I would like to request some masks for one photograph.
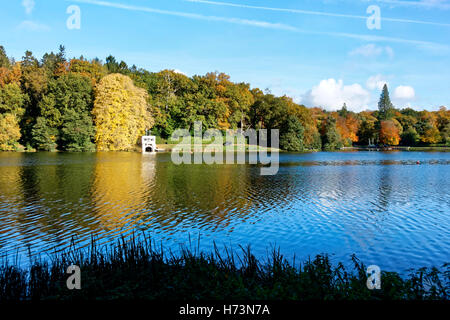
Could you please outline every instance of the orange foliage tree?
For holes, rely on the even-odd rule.
[[[16,63],[12,68],[0,67],[0,87],[2,87],[10,83],[19,83],[21,78],[22,74],[20,63]]]
[[[398,145],[400,141],[399,129],[393,121],[389,120],[384,120],[386,121],[381,121],[380,140],[381,143],[389,145]]]
[[[338,131],[347,145],[351,145],[354,142],[358,142],[359,140],[358,134],[359,124],[359,120],[352,115],[354,114],[348,113],[345,118],[336,114],[338,113],[333,113],[333,115],[336,119],[336,127]]]

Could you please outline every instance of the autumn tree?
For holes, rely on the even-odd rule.
[[[231,128],[240,128],[245,130],[249,120],[248,115],[250,106],[253,104],[254,100],[253,96],[250,91],[250,87],[249,84],[242,83],[236,84],[230,83],[226,89],[226,95],[228,98],[228,107],[229,113],[228,122]]]
[[[69,70],[70,72],[79,74],[90,78],[94,86],[99,82],[102,77],[106,75],[106,71],[104,67],[98,61],[94,60],[90,61],[79,59],[72,59],[69,64]]]
[[[21,136],[18,117],[11,113],[0,113],[0,151],[11,151],[15,150],[18,146],[18,142]]]
[[[352,146],[352,144],[359,141],[358,133],[359,125],[359,120],[355,117],[353,113],[346,110],[345,105],[344,105],[343,109],[334,115],[336,119],[336,127],[343,140],[344,146]]]
[[[417,131],[420,136],[420,142],[427,144],[435,144],[440,142],[441,138],[440,133],[437,127],[438,123],[438,118],[436,114],[425,110],[420,112],[419,113],[419,118],[415,126]]]
[[[5,67],[0,67],[0,87],[2,87],[7,84],[13,83],[20,84],[20,82],[22,74],[21,67],[20,63],[16,63],[9,68]]]
[[[392,145],[394,146],[399,144],[400,140],[399,129],[394,122],[395,121],[389,120],[383,120],[385,121],[381,121],[380,137],[380,142],[387,145]]]
[[[19,123],[24,113],[24,105],[26,97],[21,91],[20,86],[16,83],[9,83],[0,88],[0,150],[9,151],[14,150],[18,147],[21,136],[21,131]]]
[[[318,130],[316,121],[313,117],[312,112],[307,108],[305,106],[296,104],[292,102],[290,108],[288,112],[298,118],[304,130],[303,133],[303,148],[306,150],[320,150],[322,147],[321,143],[321,138],[320,134]]]
[[[148,95],[145,90],[135,86],[130,77],[119,74],[112,74],[103,78],[96,87],[96,96],[94,104],[93,114],[96,127],[96,132],[95,139],[98,150],[109,150],[113,151],[132,150],[138,142],[140,137],[144,134],[146,129],[150,129],[153,125],[153,118],[149,112]]]
[[[442,138],[442,142],[444,143],[448,143],[449,139],[448,134],[448,128],[450,128],[450,110],[446,110],[448,109],[442,105],[437,113],[437,119],[436,124]]]
[[[435,144],[441,142],[441,138],[439,130],[434,126],[429,123],[427,123],[422,130],[422,135],[420,136],[420,140],[424,143],[431,144]]]

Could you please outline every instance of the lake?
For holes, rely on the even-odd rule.
[[[178,249],[180,244],[189,244],[189,238],[195,247],[200,236],[200,249],[212,250],[214,240],[219,247],[228,246],[250,245],[258,257],[265,257],[270,249],[278,246],[287,258],[299,261],[320,253],[332,254],[332,261],[348,262],[353,252],[366,264],[377,264],[381,269],[404,273],[409,267],[438,266],[450,261],[450,152],[324,152],[305,154],[280,154],[278,175],[261,177],[259,167],[255,165],[174,165],[169,154],[144,155],[137,153],[0,153],[0,248],[2,255],[19,256],[21,264],[26,263],[28,249],[35,256],[69,247],[72,239],[81,245],[88,245],[93,234],[101,244],[113,242],[119,237],[145,233],[167,248]]]

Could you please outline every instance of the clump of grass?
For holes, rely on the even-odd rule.
[[[241,299],[250,300],[448,300],[450,292],[450,269],[448,264],[442,266],[443,270],[424,268],[414,271],[405,279],[394,272],[381,272],[382,290],[368,290],[366,286],[367,277],[365,265],[352,255],[353,269],[349,272],[342,263],[333,266],[327,254],[321,254],[298,265],[288,262],[278,250],[273,250],[265,262],[256,259],[249,247],[240,247],[238,252],[225,248],[223,253],[215,246],[213,253],[206,253],[182,247],[178,255],[157,246],[148,238],[143,237],[127,241],[123,238],[114,245],[103,247],[97,246],[94,240],[88,249],[77,248],[73,246],[67,251],[51,255],[51,259],[43,261],[37,257],[27,269],[8,264],[6,259],[0,267],[0,301],[11,300],[103,300],[126,299],[203,300]],[[66,272],[67,267],[74,264],[81,268],[81,290],[67,290],[66,281],[69,276]]]

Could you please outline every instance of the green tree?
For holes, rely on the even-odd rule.
[[[24,109],[24,105],[27,97],[23,94],[19,85],[15,83],[10,84],[6,84],[2,89],[0,86],[0,113],[11,113],[15,115],[20,117],[24,114],[25,110]]]
[[[95,134],[95,127],[94,129],[92,118],[87,111],[79,113],[72,109],[65,111],[63,119],[63,124],[60,135],[62,149],[66,151],[76,152],[95,151],[95,146],[93,142]]]
[[[341,109],[341,110],[338,111],[339,116],[344,117],[342,118],[346,118],[348,114],[348,109],[346,103],[344,103]]]
[[[378,103],[379,116],[379,120],[388,120],[392,118],[394,114],[394,107],[390,99],[387,85],[385,84],[382,91],[379,102]]]
[[[336,125],[336,120],[333,116],[329,115],[326,120],[323,127],[322,134],[322,142],[323,150],[328,151],[332,151],[341,149],[343,146],[342,138],[337,130]]]
[[[65,48],[62,44],[61,46],[60,44],[58,53],[45,53],[42,59],[41,63],[42,67],[46,70],[49,77],[53,77],[53,76],[57,75],[57,72],[66,61],[65,52]]]
[[[0,45],[0,67],[10,68],[10,61],[3,46]]]
[[[295,152],[303,151],[304,149],[303,141],[304,129],[301,123],[298,118],[294,116],[290,116],[287,120],[280,133],[280,145],[281,149],[288,151]]]
[[[92,150],[92,146],[91,141],[93,136],[94,128],[93,122],[90,113],[92,109],[93,95],[92,82],[88,77],[74,73],[70,73],[49,81],[48,86],[47,94],[43,96],[39,103],[40,116],[45,118],[45,127],[58,131],[55,135],[61,139],[56,140],[59,149],[71,151],[88,151]],[[33,130],[41,137],[32,141],[41,141],[43,134],[43,130]],[[69,130],[73,130],[72,134]]]
[[[443,129],[442,134],[443,141],[446,145],[450,145],[450,123]]]
[[[402,134],[401,137],[401,144],[404,145],[409,146],[413,146],[417,144],[420,140],[420,137],[416,130],[412,127],[408,127]]]
[[[32,129],[32,142],[37,150],[46,151],[55,151],[57,147],[58,134],[58,130],[47,125],[46,119],[42,117],[38,117],[35,124]]]

